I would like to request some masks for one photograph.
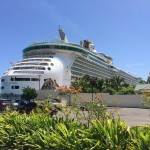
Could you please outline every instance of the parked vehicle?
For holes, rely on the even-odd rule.
[[[32,110],[36,108],[37,104],[34,102],[30,102],[23,100],[22,100],[18,102],[18,105],[17,110],[19,110],[19,112],[25,112],[29,114]]]
[[[53,104],[58,106],[62,106],[62,102],[61,104],[59,99],[50,99],[49,102]]]
[[[2,111],[6,110],[6,107],[8,107],[12,109],[13,107],[13,100],[7,99],[0,99],[0,111]]]
[[[17,109],[20,101],[22,100],[13,100],[13,105],[14,109]]]

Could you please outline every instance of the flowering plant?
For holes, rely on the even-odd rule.
[[[76,88],[72,86],[69,88],[65,85],[66,86],[62,86],[58,88],[57,89],[61,92],[59,93],[63,95],[64,93],[64,95],[70,93],[70,94],[74,94],[81,93],[82,92],[82,88],[80,86],[78,89],[74,89]]]

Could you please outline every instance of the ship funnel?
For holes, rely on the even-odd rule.
[[[59,30],[60,39],[65,42],[68,43],[68,40],[65,34],[65,33],[61,27],[59,25],[58,32]]]

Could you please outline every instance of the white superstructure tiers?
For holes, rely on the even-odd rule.
[[[61,34],[61,40],[57,40],[53,42],[43,42],[35,43],[27,47],[23,51],[23,59],[11,67],[8,71],[4,73],[4,75],[1,79],[1,94],[22,94],[22,89],[28,86],[37,90],[42,89],[55,89],[59,86],[65,85],[69,87],[73,80],[81,77],[86,74],[92,77],[111,78],[115,76],[123,77],[126,83],[135,84],[138,82],[138,78],[127,73],[119,69],[112,65],[112,58],[102,53],[97,53],[94,46],[92,42],[88,40],[80,41],[80,45],[69,43],[66,39],[65,34],[63,34],[63,30],[58,29]]]

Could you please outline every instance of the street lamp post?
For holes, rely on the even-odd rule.
[[[40,81],[41,77],[40,79],[41,75],[39,75],[39,91],[40,89]]]
[[[93,89],[96,82],[96,78],[91,78],[90,81],[90,83],[92,87],[92,102],[93,100],[93,92],[94,94]]]

